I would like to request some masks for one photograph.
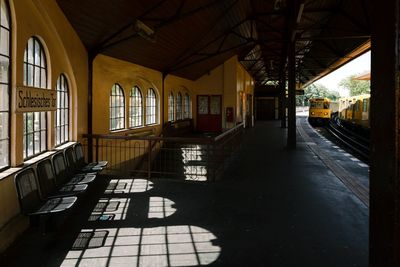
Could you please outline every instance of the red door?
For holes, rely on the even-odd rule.
[[[222,103],[222,99],[221,95],[197,95],[197,130],[201,132],[222,132],[222,111],[221,107]]]

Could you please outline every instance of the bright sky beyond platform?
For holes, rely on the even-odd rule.
[[[351,75],[355,75],[363,73],[370,71],[371,61],[371,53],[370,51],[366,53],[351,61],[345,65],[326,76],[315,82],[315,84],[321,84],[325,86],[330,90],[338,91],[341,96],[348,96],[349,92],[340,88],[338,84],[342,79]]]

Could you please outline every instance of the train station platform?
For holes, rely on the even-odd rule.
[[[2,266],[195,266],[199,265],[222,266],[333,266],[368,266],[368,207],[356,197],[310,148],[310,142],[298,134],[298,144],[295,150],[286,149],[286,129],[280,128],[280,121],[257,122],[254,128],[246,130],[243,146],[236,160],[223,175],[223,180],[212,183],[179,181],[156,179],[150,181],[138,178],[101,176],[92,187],[90,193],[54,232],[42,235],[38,228],[31,228],[1,257]]]

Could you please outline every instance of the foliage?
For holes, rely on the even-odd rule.
[[[324,97],[329,98],[330,100],[334,101],[338,100],[340,96],[338,92],[329,90],[328,88],[321,84],[312,84],[304,88],[304,95],[302,96],[298,96],[296,99],[296,104],[300,106],[301,106],[308,103],[309,98]]]
[[[348,90],[350,96],[353,96],[370,93],[370,81],[368,80],[358,80],[354,79],[356,75],[351,75],[345,78],[344,78],[339,82],[339,86],[343,88]]]

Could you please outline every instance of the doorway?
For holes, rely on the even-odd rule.
[[[197,95],[197,130],[201,132],[220,132],[222,129],[222,95]]]

